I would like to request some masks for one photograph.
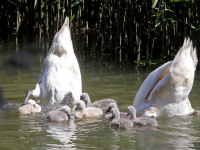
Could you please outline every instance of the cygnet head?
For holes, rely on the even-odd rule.
[[[120,119],[120,113],[118,109],[119,108],[113,108],[111,112],[112,114],[112,119]]]
[[[85,108],[85,103],[83,101],[79,100],[76,105],[75,111],[80,110],[78,111],[83,111]]]
[[[110,103],[108,106],[108,108],[106,112],[104,113],[112,112],[110,111],[114,108],[118,108],[116,103]]]
[[[26,101],[25,100],[25,104],[30,104],[34,106],[35,110],[35,112],[41,112],[41,106],[37,104],[34,100],[30,99]]]
[[[64,112],[68,115],[68,119],[72,119],[71,118],[70,112],[71,110],[68,106],[64,106],[59,109],[59,110]]]
[[[127,116],[130,115],[130,119],[134,119],[132,120],[136,119],[136,111],[134,107],[133,106],[129,106],[128,108],[128,112]]]
[[[27,100],[29,101],[25,101],[25,104],[32,104],[32,105],[37,103],[33,100],[31,99]]]
[[[34,106],[36,111],[34,112],[41,112],[41,106],[37,104],[33,104],[33,106]]]
[[[80,100],[84,101],[86,105],[89,104],[91,104],[90,98],[88,94],[89,93],[82,93],[80,97]]]

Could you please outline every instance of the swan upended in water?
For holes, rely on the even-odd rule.
[[[52,43],[52,45],[49,51],[47,56],[44,61],[40,77],[35,89],[33,90],[29,90],[26,96],[26,101],[31,95],[38,99],[45,99],[50,100],[50,103],[54,104],[52,103],[58,102],[64,104],[66,103],[66,97],[69,92],[72,92],[73,98],[72,96],[72,101],[74,105],[78,99],[79,101],[82,90],[82,86],[81,75],[79,65],[75,55],[72,43],[69,27],[69,19],[67,16],[62,27],[59,32],[57,32]]]
[[[38,105],[34,100],[30,99],[28,100],[26,100],[23,106],[19,107],[18,110],[20,115],[31,114],[32,114],[36,113],[41,112],[41,106]]]
[[[142,84],[134,99],[133,104],[137,112],[137,116],[142,116],[155,117],[165,115],[173,116],[174,115],[185,115],[190,114],[194,111],[188,98],[188,96],[192,88],[193,84],[196,67],[198,61],[197,59],[196,48],[193,48],[191,39],[185,39],[183,45],[175,56],[174,60],[166,63],[161,66],[148,75],[144,82]]]

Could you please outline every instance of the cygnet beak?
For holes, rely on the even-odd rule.
[[[129,113],[127,113],[127,116],[129,116]]]

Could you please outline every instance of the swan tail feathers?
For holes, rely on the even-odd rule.
[[[191,59],[195,69],[198,61],[197,59],[197,55],[196,48],[193,48],[192,44],[193,46],[193,44],[191,40],[190,39],[190,38],[187,39],[185,38],[183,45],[179,50],[175,57],[171,67],[170,70],[172,70],[177,67],[178,63],[179,64],[183,62],[179,60],[182,60],[180,59],[184,60],[190,57],[190,59]]]

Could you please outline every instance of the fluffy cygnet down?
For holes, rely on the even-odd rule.
[[[41,112],[41,106],[40,106],[37,104],[36,103],[34,100],[30,99],[27,101],[25,101],[25,105],[21,106],[18,110],[20,115],[28,114],[32,114],[36,113]]]
[[[112,117],[113,119],[111,123],[111,126],[119,128],[124,128],[128,129],[132,127],[133,127],[133,121],[129,119],[124,118],[120,118],[120,113],[118,109],[117,108],[113,108],[111,112],[112,112]]]
[[[113,117],[112,119],[112,113],[111,112],[113,108],[117,108],[119,111],[117,104],[115,103],[110,103],[108,106],[107,111],[104,113],[111,113],[107,115],[105,115],[105,119],[111,121],[112,121]],[[128,114],[124,112],[120,112],[120,118],[124,118],[129,119],[130,117],[126,115]]]
[[[84,118],[91,117],[95,117],[99,116],[103,114],[103,112],[100,108],[92,107],[85,107],[85,103],[83,101],[79,100],[77,103],[75,111],[76,111],[75,116],[75,118]]]
[[[80,97],[80,99],[84,101],[86,105],[86,107],[97,107],[103,109],[107,109],[108,105],[111,103],[117,103],[116,100],[112,99],[105,99],[97,101],[96,101],[93,103],[92,104],[89,96],[88,93],[82,93]]]
[[[128,114],[126,115],[130,115],[130,120],[132,120],[134,124],[144,126],[158,126],[158,121],[157,123],[156,119],[151,118],[147,117],[138,117],[137,119],[136,115],[136,111],[134,107],[133,106],[129,106],[128,109]]]
[[[67,106],[62,106],[60,109],[51,111],[48,113],[47,120],[55,121],[59,121],[70,120],[71,118],[70,112],[70,108]]]

